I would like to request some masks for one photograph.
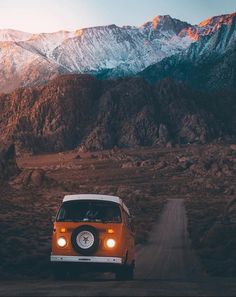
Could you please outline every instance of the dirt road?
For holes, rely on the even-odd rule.
[[[137,263],[135,279],[133,282],[115,282],[110,274],[103,276],[95,281],[82,280],[79,282],[55,282],[51,280],[42,281],[0,282],[0,295],[3,296],[236,296],[236,283],[235,279],[210,278],[203,271],[196,257],[195,253],[191,250],[190,243],[187,231],[187,220],[184,205],[184,201],[180,199],[171,199],[167,204],[157,224],[151,232],[148,245],[137,247]]]
[[[151,232],[149,244],[141,249],[137,251],[137,278],[150,279],[156,278],[183,279],[188,279],[191,277],[199,277],[202,273],[201,269],[193,252],[190,247],[189,237],[187,231],[187,220],[184,205],[184,201],[181,199],[177,200],[170,200],[165,209],[157,225]]]

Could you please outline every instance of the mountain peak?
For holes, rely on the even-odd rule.
[[[141,27],[144,28],[148,28],[157,31],[162,32],[166,31],[168,32],[172,32],[176,34],[178,34],[184,29],[186,29],[192,26],[186,22],[183,22],[177,19],[173,18],[169,15],[159,15],[155,17],[154,17],[152,21],[146,23]]]
[[[32,35],[33,34],[21,31],[10,29],[0,29],[0,41],[4,41],[2,42],[9,41],[15,41],[15,42],[19,41],[23,41],[29,39]]]
[[[198,26],[201,27],[212,27],[212,28],[216,26],[227,25],[231,24],[233,20],[236,16],[236,12],[235,12],[231,14],[229,14],[221,15],[208,18],[201,22]]]
[[[173,19],[172,19],[170,15],[162,15],[154,17],[153,21],[152,22],[153,28],[156,29],[163,24],[168,22],[172,22]]]

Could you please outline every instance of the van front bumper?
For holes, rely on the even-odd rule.
[[[81,263],[86,264],[84,263],[103,264],[123,264],[123,260],[122,258],[114,257],[99,257],[93,256],[89,257],[81,256],[59,256],[51,255],[51,257],[50,259],[52,263]]]

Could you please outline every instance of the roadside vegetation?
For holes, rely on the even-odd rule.
[[[236,225],[235,216],[233,219],[233,211],[236,215],[235,208],[236,210],[236,202],[234,198],[230,199],[217,195],[213,196],[211,195],[207,195],[203,197],[197,197],[194,199],[188,199],[186,202],[189,220],[189,230],[192,240],[192,245],[196,250],[208,274],[215,276],[236,276]]]
[[[228,146],[211,146],[207,151],[202,151],[198,162],[195,166],[195,170],[196,174],[194,184],[197,188],[196,195],[189,195],[186,200],[186,205],[189,222],[188,225],[193,247],[195,248],[206,270],[210,275],[219,276],[236,276],[236,145],[230,145]]]

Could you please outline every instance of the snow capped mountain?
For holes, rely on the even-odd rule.
[[[159,16],[139,27],[133,27],[129,26],[119,27],[115,25],[81,29],[74,32],[62,31],[54,33],[31,34],[12,30],[0,30],[0,92],[8,92],[17,87],[41,83],[61,73],[89,73],[96,74],[106,71],[111,76],[133,75],[158,62],[168,57],[189,51],[193,57],[210,53],[215,50],[225,52],[235,41],[235,25],[236,13],[214,17],[204,21],[197,25],[192,25],[173,18],[167,15]]]
[[[154,83],[167,77],[170,77],[175,80],[185,82],[195,88],[205,89],[209,90],[213,89],[228,88],[235,88],[235,69],[236,61],[235,57],[236,49],[236,14],[215,17],[207,20],[201,23],[198,27],[196,25],[194,29],[195,30],[203,33],[199,35],[197,41],[193,43],[184,51],[179,54],[169,57],[155,64],[151,65],[138,75],[141,76],[150,82]]]
[[[155,42],[150,42],[145,34],[138,28],[133,28],[131,29],[118,27],[114,25],[104,27],[92,28],[81,30],[76,37],[68,39],[53,51],[53,56],[58,64],[62,65],[73,72],[82,72],[99,71],[105,69],[124,68],[124,74],[134,74],[150,65],[151,64],[164,58],[165,57],[178,52],[178,48],[173,46],[172,44],[168,45],[160,39],[156,39]]]

